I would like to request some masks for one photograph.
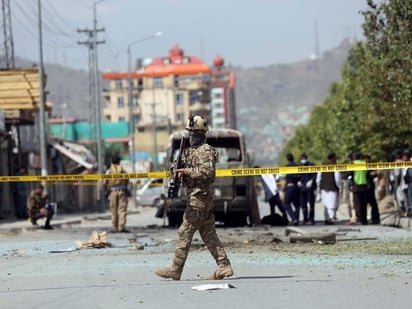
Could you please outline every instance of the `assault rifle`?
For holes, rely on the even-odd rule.
[[[179,151],[173,167],[173,178],[170,182],[168,186],[168,198],[172,199],[178,195],[179,188],[180,186],[178,174],[177,169],[179,169],[183,167],[182,160],[182,155],[184,150],[185,144],[185,138],[186,137],[182,136],[180,143]]]

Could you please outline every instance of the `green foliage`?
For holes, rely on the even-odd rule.
[[[321,106],[315,108],[307,125],[296,130],[295,136],[285,148],[311,149],[312,157],[324,156],[332,150],[345,157],[352,151],[358,151],[370,154],[374,160],[384,159],[393,149],[398,148],[404,149],[411,146],[412,138],[412,44],[412,2],[404,0],[392,0],[377,4],[369,0],[367,10],[363,12],[365,21],[363,25],[365,40],[354,45],[351,50],[341,72],[341,82],[331,85],[328,96]]]

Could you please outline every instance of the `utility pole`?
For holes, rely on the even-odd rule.
[[[93,39],[93,50],[95,54],[94,60],[95,62],[94,70],[95,78],[95,95],[97,110],[97,122],[96,120],[97,128],[98,142],[97,147],[98,151],[98,171],[100,174],[103,173],[103,163],[104,157],[102,143],[101,125],[102,119],[102,114],[100,86],[100,79],[98,65],[98,59],[97,44],[102,44],[106,41],[97,41],[97,32],[104,31],[104,28],[98,29],[97,28],[96,5],[104,0],[94,1],[93,8],[93,19],[94,17],[93,26],[93,30],[94,34]],[[101,194],[100,198],[103,203],[104,191],[103,193],[103,186],[101,189]],[[105,204],[101,204],[103,210]]]
[[[2,45],[0,45],[0,69],[12,69],[15,67],[14,48],[13,38],[12,31],[12,24],[10,8],[10,0],[1,0],[1,4],[2,14],[0,18],[0,38]],[[13,132],[11,135],[13,139],[8,139],[8,150],[7,155],[8,167],[8,171],[9,175],[14,175],[16,166],[16,162],[19,167],[21,165],[20,138],[20,123],[13,124],[10,126],[9,130],[5,124],[5,126],[7,131]],[[4,113],[3,116],[4,119]]]
[[[158,166],[158,162],[157,143],[157,117],[156,113],[155,86],[155,78],[153,75],[152,86],[152,97],[153,101],[151,105],[152,109],[152,115],[153,129],[153,133],[154,161],[154,170],[157,171]]]
[[[39,119],[40,149],[41,176],[47,176],[47,162],[46,158],[47,154],[46,149],[46,141],[45,118],[45,106],[44,83],[44,77],[43,54],[42,31],[41,0],[38,0],[38,20],[39,42],[39,76],[40,98]]]
[[[104,28],[97,28],[96,5],[105,0],[95,1],[93,5],[93,30],[85,29],[78,29],[79,33],[88,33],[88,41],[78,42],[78,44],[83,44],[87,46],[89,50],[89,75],[93,80],[90,90],[91,99],[95,108],[96,119],[97,135],[96,141],[97,143],[97,151],[98,173],[103,174],[103,163],[104,157],[102,141],[101,123],[102,121],[102,111],[100,91],[100,80],[98,64],[98,53],[97,48],[98,44],[105,44],[104,40],[97,41],[97,32],[104,32]],[[103,185],[100,189],[100,208],[101,212],[105,212],[104,193]]]
[[[12,24],[10,10],[10,0],[2,0],[2,25],[1,23],[3,38],[3,47],[0,53],[0,68],[15,68],[14,47],[12,31]]]
[[[90,124],[89,137],[92,141],[97,139],[96,126],[95,98],[94,81],[94,54],[92,53],[93,47],[92,40],[93,42],[93,30],[85,29],[77,29],[77,33],[85,33],[89,39],[86,41],[78,41],[78,45],[86,45],[88,48],[88,64],[89,86],[89,115],[88,119]],[[95,153],[97,150],[97,145],[94,145],[93,150]]]

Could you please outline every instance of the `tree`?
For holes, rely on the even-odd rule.
[[[358,151],[369,154],[375,159],[382,159],[395,148],[408,148],[412,143],[412,44],[412,2],[405,0],[391,0],[378,4],[368,0],[368,8],[362,13],[366,19],[363,25],[365,41],[356,43],[349,52],[348,57],[342,69],[340,82],[331,85],[328,96],[321,106],[317,106],[313,111],[308,124],[296,131],[294,138],[289,142],[286,148],[294,147],[303,150],[309,147],[314,154],[321,152],[323,156],[331,150],[335,151],[341,154],[347,154],[352,151]]]

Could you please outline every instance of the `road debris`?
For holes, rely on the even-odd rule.
[[[88,242],[82,242],[78,240],[77,239],[76,243],[79,249],[104,248],[111,247],[113,247],[111,243],[107,241],[107,234],[106,232],[98,233],[95,231],[93,231],[90,237]]]
[[[339,240],[340,242],[347,241],[363,241],[378,240],[378,238],[376,237],[365,237],[363,238],[348,238],[344,239],[340,238]]]
[[[204,285],[193,286],[192,289],[193,290],[201,291],[210,290],[227,289],[234,288],[236,287],[231,284],[202,284]]]
[[[26,249],[21,248],[19,249],[14,249],[12,255],[25,255],[26,253]]]
[[[71,248],[60,250],[52,250],[48,252],[50,253],[62,253],[73,252],[77,250],[79,250],[79,248],[69,247]]]
[[[335,231],[338,233],[354,232],[361,232],[361,229],[359,228],[339,228]]]
[[[305,243],[311,242],[309,243],[328,244],[335,244],[336,242],[336,233],[332,232],[307,232],[304,230],[299,228],[293,227],[287,227],[285,230],[285,234],[286,236],[290,236],[290,243],[296,243],[300,242]]]

